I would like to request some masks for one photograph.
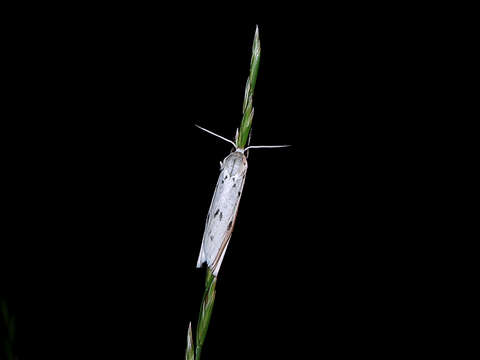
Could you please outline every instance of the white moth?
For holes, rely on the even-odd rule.
[[[267,146],[248,146],[246,149],[238,148],[234,142],[227,139],[208,130],[202,128],[196,125],[201,129],[230,143],[235,147],[235,151],[229,154],[220,164],[220,173],[208,213],[200,252],[197,263],[198,269],[205,262],[212,271],[213,275],[217,276],[227,248],[233,229],[236,218],[248,167],[247,160],[245,152],[252,148],[275,148],[288,146],[289,145]]]

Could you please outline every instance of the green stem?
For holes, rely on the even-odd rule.
[[[253,104],[253,97],[258,71],[260,59],[260,48],[259,31],[257,25],[252,48],[252,55],[250,65],[250,72],[246,84],[243,108],[243,115],[238,136],[236,143],[237,147],[243,149],[247,143],[254,113]],[[204,343],[210,320],[215,298],[215,291],[217,278],[212,274],[211,270],[207,266],[207,272],[206,276],[205,289],[202,300],[196,332],[196,339],[195,360],[200,360],[202,348]],[[191,323],[188,330],[187,339],[186,360],[193,360],[193,348],[191,332]]]
[[[217,278],[211,272],[210,268],[207,268],[207,272],[205,285],[205,289],[200,310],[198,323],[197,325],[196,340],[196,344],[195,359],[200,360],[201,352],[208,328],[210,321],[212,311],[216,293],[215,290]]]
[[[252,46],[252,55],[250,65],[250,73],[246,83],[245,93],[243,107],[243,115],[238,138],[236,140],[236,144],[238,148],[244,148],[247,142],[254,114],[253,101],[253,95],[256,83],[260,61],[260,55],[261,51],[258,26],[257,25]]]

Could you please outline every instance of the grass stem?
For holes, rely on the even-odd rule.
[[[204,343],[210,320],[215,298],[216,291],[215,291],[217,279],[209,268],[207,268],[205,287],[200,309],[196,332],[196,339],[195,358],[193,354],[193,343],[191,326],[190,322],[187,337],[187,346],[185,360],[200,360],[202,348]],[[237,147],[243,149],[247,143],[254,113],[253,104],[253,97],[258,71],[260,59],[260,48],[259,31],[257,25],[252,48],[252,55],[250,65],[250,73],[246,85],[243,107],[243,115],[238,136],[236,143]]]

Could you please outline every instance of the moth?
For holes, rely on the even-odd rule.
[[[200,252],[197,263],[197,268],[200,268],[205,261],[215,277],[217,276],[230,240],[235,222],[244,185],[248,166],[247,159],[248,150],[254,148],[274,148],[285,147],[289,145],[257,146],[247,146],[245,149],[237,147],[234,142],[197,125],[200,129],[220,138],[230,143],[234,146],[234,150],[220,163],[220,173],[207,216]],[[238,128],[236,138],[238,138]]]

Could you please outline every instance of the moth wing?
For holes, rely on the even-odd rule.
[[[200,268],[202,265],[206,260],[205,253],[203,247],[203,240],[201,246],[201,247],[199,255],[197,262],[197,268]]]
[[[212,228],[213,240],[209,242],[208,238],[206,239],[207,249],[207,262],[214,275],[217,276],[232,234],[238,211],[241,193],[242,192],[245,178],[241,177],[242,178],[230,179],[225,180],[225,188],[223,188],[218,192],[219,198],[219,207],[215,212],[211,224]],[[218,209],[219,213],[215,216]],[[207,236],[211,234],[206,232]],[[223,217],[219,215],[223,213]]]
[[[220,268],[230,240],[232,234],[232,230],[230,230],[226,235],[226,236],[223,243],[222,244],[220,252],[217,254],[217,258],[212,265],[213,271],[212,271],[214,276],[217,276]]]
[[[211,230],[214,225],[212,222],[214,218],[212,211],[218,201],[217,195],[222,192],[223,184],[220,182],[223,177],[223,171],[221,171],[217,182],[209,209],[207,216],[205,228],[199,255],[197,262],[197,268],[201,267],[203,263],[208,262],[206,251],[209,252],[209,249],[205,249],[206,245],[206,235],[210,233]]]
[[[217,276],[218,272],[220,268],[229,243],[230,239],[232,235],[237,215],[239,202],[237,202],[235,210],[233,217],[230,221],[231,221],[231,225],[228,229],[222,242],[222,244],[212,265],[214,275]]]
[[[246,167],[238,175],[232,176],[231,172],[233,168],[222,168],[217,183],[207,217],[206,225],[202,241],[202,245],[196,267],[200,267],[206,261],[208,265],[216,277],[225,254],[232,233],[245,180]],[[223,161],[223,167],[227,162],[227,158]]]
[[[213,264],[224,245],[226,234],[228,233],[227,226],[232,217],[234,212],[231,207],[232,204],[228,198],[228,190],[231,185],[224,177],[224,173],[221,173],[209,213],[202,243],[204,252],[204,257],[209,267],[212,268]]]

